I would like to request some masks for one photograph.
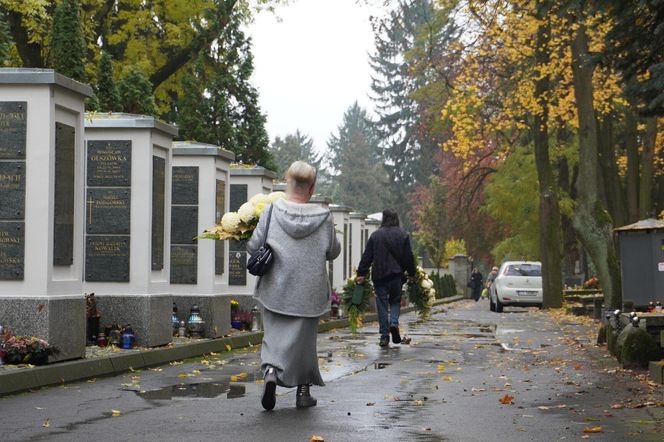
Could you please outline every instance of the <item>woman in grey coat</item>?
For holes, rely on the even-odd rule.
[[[267,410],[273,409],[276,402],[276,386],[292,387],[297,386],[296,403],[297,408],[316,406],[317,401],[309,393],[310,384],[324,386],[319,370],[316,345],[318,318],[328,311],[330,306],[330,288],[326,262],[334,259],[340,254],[340,246],[329,210],[308,203],[314,191],[316,176],[315,168],[299,160],[291,165],[286,175],[287,181],[286,199],[275,202],[272,207],[267,243],[273,249],[274,261],[268,273],[259,279],[254,296],[264,307],[264,334],[261,353],[262,367],[265,378],[262,406]],[[268,216],[262,216],[246,248],[252,253],[262,246]],[[264,214],[270,213],[266,207]]]

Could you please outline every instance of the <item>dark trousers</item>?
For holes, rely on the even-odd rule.
[[[389,326],[399,326],[400,307],[402,292],[402,286],[403,284],[401,275],[374,283],[376,298],[377,311],[379,319],[379,329],[381,337],[389,337]],[[389,309],[389,319],[388,316],[388,307]]]

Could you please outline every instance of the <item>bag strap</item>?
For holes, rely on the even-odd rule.
[[[269,230],[273,205],[270,205],[268,209],[267,218],[268,216],[267,221],[266,228],[262,246],[265,247]]]

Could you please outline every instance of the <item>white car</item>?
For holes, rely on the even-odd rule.
[[[502,264],[495,280],[491,285],[489,290],[490,294],[490,311],[502,312],[504,306],[533,306],[542,307],[543,295],[542,285],[541,266],[541,262],[519,261],[509,261]]]

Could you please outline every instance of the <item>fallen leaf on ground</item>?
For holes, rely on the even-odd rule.
[[[119,410],[113,409],[111,410],[111,414],[113,417],[117,417],[121,415],[121,411]]]
[[[537,408],[540,410],[545,411],[553,409],[559,409],[566,408],[566,405],[564,404],[559,404],[561,405],[551,406],[538,406]]]
[[[239,380],[238,376],[234,375],[230,376],[230,381],[234,382],[238,382]]]
[[[446,381],[452,381],[452,377],[450,376],[444,376],[446,377],[442,377],[441,380]]]
[[[601,426],[594,426],[596,427],[592,427],[584,428],[583,433],[602,433],[603,431]]]
[[[183,363],[183,361],[171,361],[173,362],[169,362],[169,365],[173,366],[182,365]]]
[[[446,368],[444,364],[438,364],[437,366],[437,370],[443,372],[441,371],[445,371]]]
[[[423,405],[423,401],[421,400],[415,400],[414,402],[416,406],[421,406]]]
[[[324,438],[322,436],[314,435],[310,437],[310,442],[324,442]]]
[[[232,349],[232,347],[228,344],[225,345],[226,350],[230,352]]]
[[[42,423],[42,427],[46,428],[50,427],[50,424],[49,419],[47,419]]]
[[[369,402],[365,405],[368,406],[373,406],[376,404],[373,402]]]
[[[201,372],[198,370],[196,369],[192,371],[192,374],[197,375],[199,375]]]
[[[183,379],[188,377],[188,375],[184,373],[180,373],[179,375],[178,373],[178,378],[179,378]]]
[[[505,405],[512,404],[513,402],[514,397],[507,394],[505,394],[499,401],[500,403]]]
[[[87,383],[94,383],[96,382],[96,378],[91,378],[93,379],[89,379],[88,378]]]

